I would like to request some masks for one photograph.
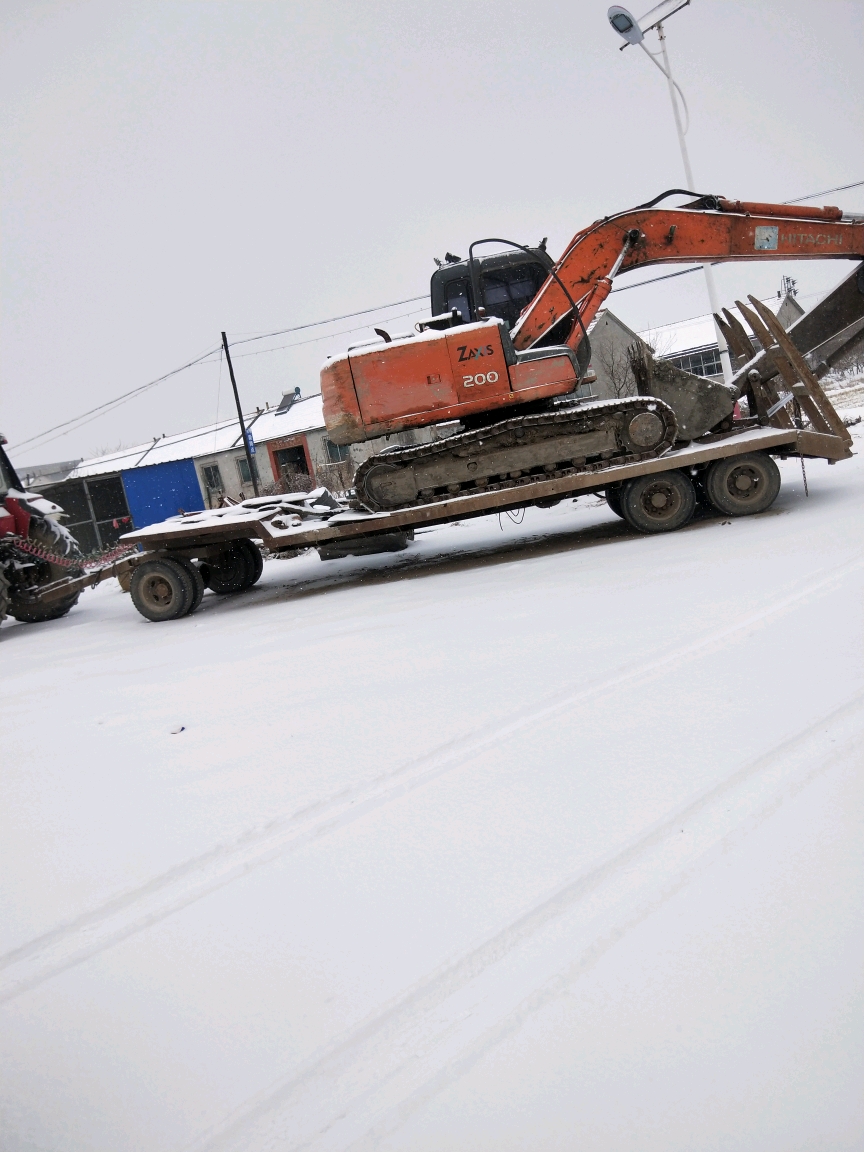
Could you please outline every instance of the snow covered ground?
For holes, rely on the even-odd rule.
[[[672,536],[635,537],[594,497],[528,512],[520,526],[497,516],[422,532],[405,554],[321,563],[314,554],[266,564],[260,585],[235,599],[208,595],[194,618],[149,625],[113,582],[86,593],[67,620],[32,627],[7,622],[0,631],[3,755],[0,1022],[3,1152],[316,1149],[513,1150],[840,1152],[864,1147],[862,921],[864,694],[862,456],[834,467],[811,462],[805,499],[799,462],[783,463],[783,490],[772,512],[753,519],[703,520]]]

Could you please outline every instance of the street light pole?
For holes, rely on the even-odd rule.
[[[665,32],[662,22],[656,25],[660,41],[663,65],[658,65],[665,74],[671,100],[685,174],[688,188],[696,190],[686,144],[686,139],[667,50]],[[715,320],[715,325],[724,379],[728,384],[731,380],[733,373],[727,343]],[[720,312],[720,307],[713,272],[709,264],[703,264],[702,268],[705,276],[707,291],[712,312],[715,316]],[[640,41],[640,45],[653,61],[658,63],[644,44]]]
[[[662,0],[638,21],[626,8],[616,4],[609,8],[607,17],[614,31],[625,40],[622,50],[630,45],[639,45],[653,63],[666,76],[687,184],[691,191],[696,189],[685,140],[687,129],[682,123],[679,98],[686,111],[686,102],[680,87],[673,78],[668,56],[663,20],[690,4],[690,0]],[[715,318],[715,327],[724,379],[728,383],[732,377],[732,368],[727,344],[716,320],[720,305],[710,264],[702,264],[710,305]],[[658,62],[657,54],[651,52],[644,43],[644,35],[652,28],[656,28],[659,36],[663,63]]]

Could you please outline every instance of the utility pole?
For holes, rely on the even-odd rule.
[[[260,496],[254,463],[251,452],[234,373],[226,333],[221,332],[223,346],[228,366],[232,386],[234,394],[243,443],[255,497]]]
[[[696,190],[689,159],[680,112],[666,46],[665,31],[661,22],[656,25],[661,47],[663,63],[661,70],[666,76],[688,188]],[[724,379],[727,383],[731,381],[733,373],[728,347],[715,319],[715,329],[717,336]],[[721,312],[713,272],[709,264],[703,264],[702,268],[704,273],[711,310],[715,316]],[[652,55],[642,43],[643,50],[653,59]]]

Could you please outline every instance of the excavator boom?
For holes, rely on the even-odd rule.
[[[836,207],[814,208],[733,201],[722,198],[705,197],[681,208],[666,209],[649,206],[607,217],[576,234],[555,266],[556,279],[550,276],[523,313],[511,336],[516,350],[532,348],[573,309],[564,288],[578,305],[586,329],[611,291],[613,275],[656,264],[729,262],[759,259],[864,258],[864,217],[847,217]],[[583,337],[582,325],[573,325],[563,342],[575,349]]]

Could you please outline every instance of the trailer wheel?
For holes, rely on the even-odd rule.
[[[636,477],[624,484],[619,498],[623,518],[632,527],[641,532],[652,533],[677,530],[688,523],[694,514],[696,503],[696,494],[690,478],[680,471],[671,470],[666,472]]]
[[[198,568],[192,561],[186,558],[176,557],[170,558],[175,562],[181,564],[188,574],[192,583],[193,589],[193,599],[187,611],[186,615],[191,615],[197,610],[201,603],[205,589],[205,583],[203,577]]]
[[[713,508],[726,515],[739,516],[764,512],[772,505],[780,490],[781,480],[779,469],[773,459],[762,451],[750,454],[717,460],[709,468],[705,476],[705,492]]]
[[[8,612],[9,600],[9,582],[2,570],[0,570],[0,624],[4,620]]]
[[[252,574],[252,578],[248,586],[254,585],[259,579],[263,571],[264,561],[259,547],[251,540],[246,539],[239,542],[237,547],[244,547],[251,562]]]
[[[192,578],[183,564],[174,559],[165,558],[143,563],[136,567],[132,579],[130,592],[135,607],[147,619],[154,622],[176,619],[187,614],[194,600],[195,590]]]
[[[214,593],[225,595],[237,593],[252,585],[256,578],[254,561],[247,547],[248,541],[243,540],[218,555],[216,559],[207,565],[206,578],[207,584]]]
[[[604,495],[607,505],[612,512],[620,518],[624,518],[621,504],[622,486],[605,488]]]
[[[9,599],[8,614],[20,622],[35,623],[58,619],[66,615],[77,602],[81,594],[80,589],[64,597],[44,603],[34,602],[17,598],[14,589]],[[74,560],[80,558],[81,554],[76,541],[64,527],[50,520],[37,520],[33,518],[30,523],[28,538],[56,556]],[[66,576],[77,577],[83,574],[84,568],[63,566],[44,560],[37,560],[36,588]]]

